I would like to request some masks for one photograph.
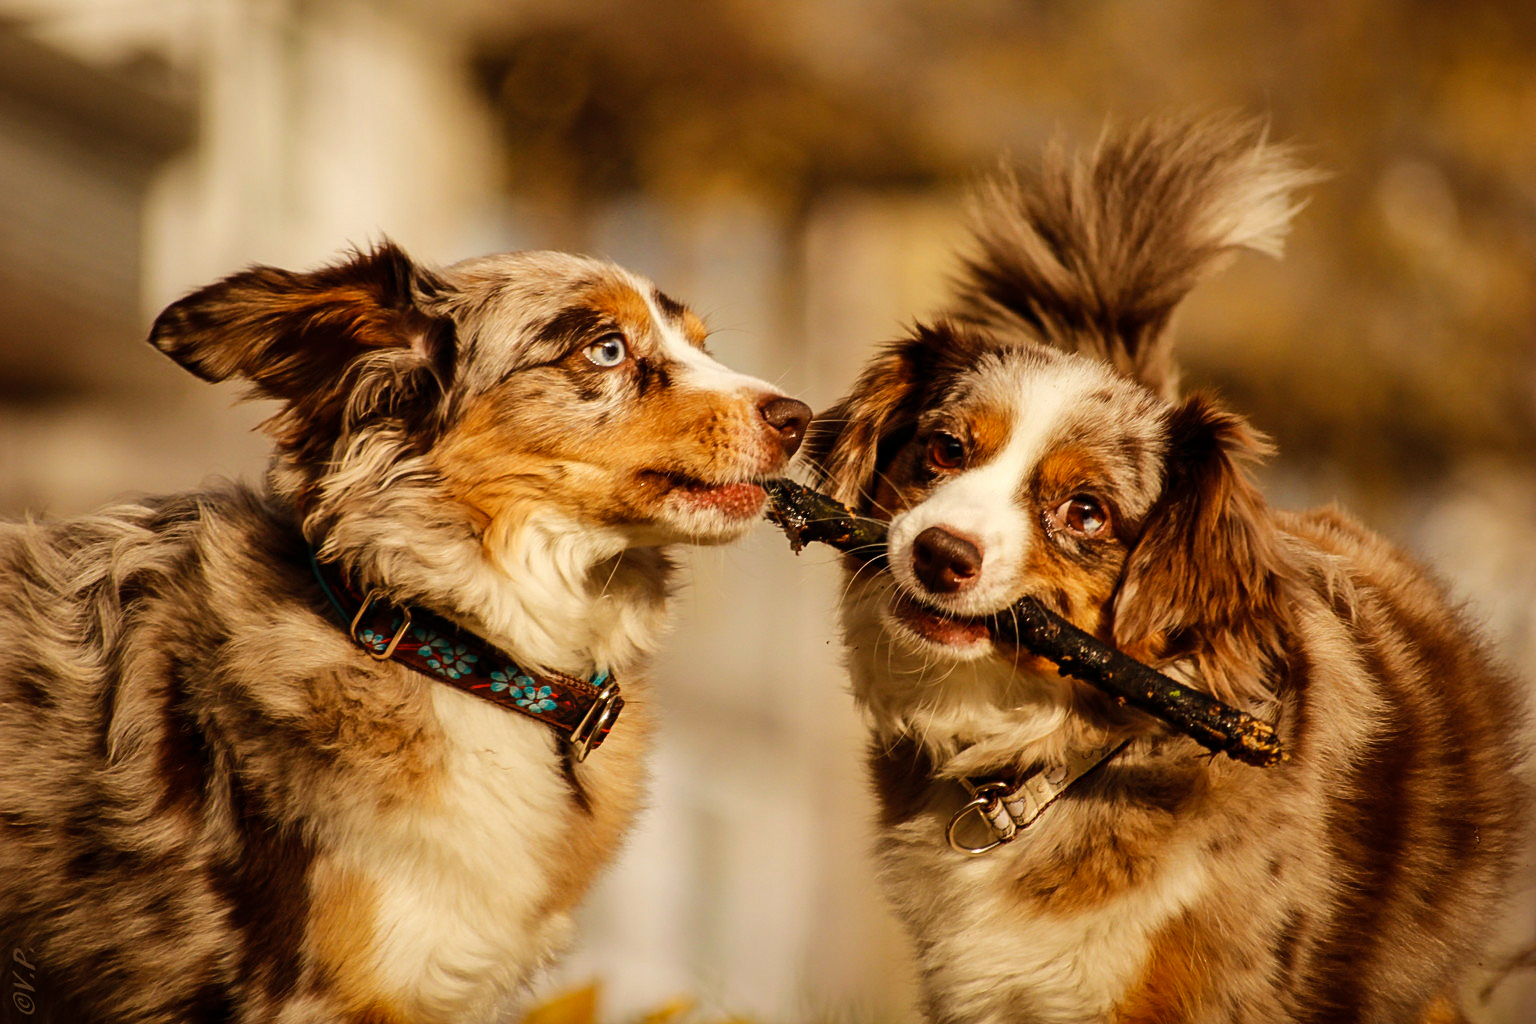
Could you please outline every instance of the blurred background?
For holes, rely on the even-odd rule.
[[[850,381],[871,346],[941,304],[968,187],[1007,153],[1030,160],[1052,136],[1090,143],[1107,117],[1233,109],[1261,114],[1331,178],[1313,188],[1283,262],[1246,256],[1189,301],[1180,326],[1188,384],[1216,387],[1280,444],[1264,482],[1278,504],[1344,503],[1438,566],[1518,671],[1530,678],[1536,640],[1536,6],[1522,0],[1218,3],[1193,0],[0,0],[0,514],[72,515],[121,495],[194,487],[210,475],[257,477],[263,465],[262,410],[194,380],[141,342],[153,313],[185,291],[256,261],[302,269],[388,235],[429,263],[518,248],[569,248],[608,256],[642,271],[707,316],[718,356],[824,408]],[[545,983],[548,992],[601,979],[606,1019],[627,1020],[684,992],[711,1012],[764,1020],[911,1020],[907,954],[871,883],[858,727],[839,668],[832,610],[838,578],[823,553],[791,554],[767,528],[737,547],[692,553],[679,628],[660,669],[667,719],[646,823],[585,914],[581,949]],[[1536,978],[1515,973],[1475,1008],[1480,1022],[1536,1021]],[[1500,952],[1536,940],[1536,868],[1527,865]]]

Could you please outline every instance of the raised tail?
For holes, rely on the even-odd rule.
[[[1176,306],[1195,284],[1236,249],[1248,248],[1278,257],[1292,216],[1301,207],[1294,191],[1322,176],[1301,166],[1287,147],[1269,143],[1264,122],[1231,118],[1193,121],[1153,121],[1123,132],[1107,131],[1093,151],[1074,159],[1052,147],[1038,171],[1008,168],[984,187],[973,207],[974,248],[965,256],[957,291],[959,318],[1000,330],[1020,330],[1053,346],[1094,356],[1171,397],[1178,383],[1166,329]]]

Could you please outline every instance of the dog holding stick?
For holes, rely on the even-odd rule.
[[[512,253],[431,269],[389,243],[311,272],[254,267],[173,303],[153,325],[153,345],[204,380],[239,379],[277,408],[265,427],[276,443],[264,486],[231,484],[124,505],[71,521],[0,525],[0,938],[37,966],[37,1005],[62,1024],[468,1024],[501,1020],[526,978],[567,942],[573,908],[612,855],[640,805],[652,712],[645,667],[668,618],[673,544],[726,542],[752,526],[766,497],[759,481],[778,475],[802,438],[810,409],[709,356],[702,321],[649,282],[611,263],[557,253]]]
[[[1215,119],[1113,131],[1081,158],[1055,152],[1039,171],[1004,174],[983,198],[953,307],[878,353],[843,399],[819,419],[806,446],[818,485],[862,515],[890,521],[882,559],[850,558],[841,616],[855,696],[870,721],[869,769],[879,806],[878,855],[885,892],[916,943],[927,1019],[941,1024],[1459,1022],[1459,989],[1488,939],[1524,828],[1518,691],[1435,581],[1406,555],[1337,508],[1295,514],[1270,508],[1244,469],[1270,451],[1255,428],[1205,393],[1180,396],[1167,327],[1178,303],[1203,275],[1241,248],[1276,253],[1309,175],[1254,123]],[[988,624],[1026,596],[1106,643],[1273,725],[1288,758],[1264,769],[1218,757],[1008,642]]]

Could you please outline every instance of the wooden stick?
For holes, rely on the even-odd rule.
[[[1117,701],[1151,714],[1210,749],[1251,765],[1269,767],[1286,759],[1279,737],[1270,725],[1205,693],[1175,681],[1102,642],[1028,596],[987,621],[994,636],[1027,649],[1055,663],[1062,674],[1093,685]],[[796,553],[810,542],[822,542],[870,562],[884,557],[887,523],[859,516],[829,496],[782,478],[764,484],[769,496],[766,517],[787,534]]]

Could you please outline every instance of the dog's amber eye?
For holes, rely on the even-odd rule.
[[[938,431],[930,436],[927,446],[927,458],[930,464],[936,468],[946,470],[960,469],[965,462],[966,451],[963,442],[952,434]]]
[[[1078,494],[1070,498],[1056,509],[1055,518],[1062,527],[1072,534],[1090,539],[1102,533],[1108,523],[1108,515],[1100,502],[1087,494]]]
[[[606,335],[584,348],[584,356],[594,365],[604,368],[610,368],[622,364],[628,356],[628,349],[624,336],[616,333]]]

